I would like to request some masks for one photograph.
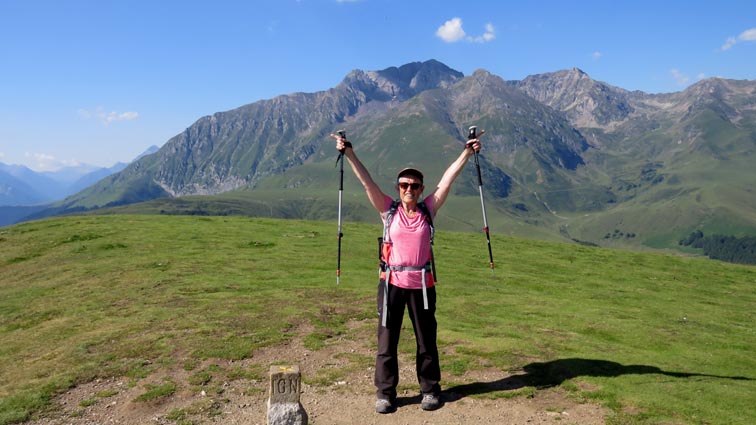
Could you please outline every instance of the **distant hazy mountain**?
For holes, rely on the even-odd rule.
[[[36,172],[22,165],[8,165],[0,162],[0,206],[29,205],[56,201],[78,192],[106,177],[123,169],[129,164],[120,162],[110,167],[98,167],[85,164],[65,167],[55,171]],[[133,160],[135,161],[158,150],[157,146],[152,146]]]
[[[120,162],[108,168],[100,168],[89,172],[79,177],[71,183],[68,189],[71,193],[76,193],[96,183],[106,177],[122,170],[129,164]]]
[[[63,199],[88,187],[108,176],[124,169],[128,164],[120,162],[111,167],[97,167],[85,164],[79,166],[67,167],[51,172],[36,172],[24,166],[18,165],[8,165],[0,162],[0,226],[11,224],[27,215],[45,209],[42,205]],[[152,146],[135,159],[135,161],[158,150],[157,146]]]
[[[44,202],[46,197],[34,189],[20,178],[11,173],[7,165],[0,163],[0,205],[27,205]]]
[[[52,176],[44,173],[38,173],[24,166],[18,165],[8,165],[0,162],[0,172],[7,176],[3,180],[4,189],[0,193],[0,205],[21,205],[48,202],[57,199],[61,199],[65,189],[66,183],[59,181]]]
[[[481,159],[492,224],[513,233],[550,235],[600,244],[641,244],[667,248],[694,229],[725,231],[733,234],[756,233],[756,175],[752,164],[756,141],[756,82],[713,78],[702,81],[681,92],[662,94],[628,91],[593,79],[578,68],[530,76],[520,81],[506,81],[481,69],[467,77],[435,60],[376,71],[352,70],[338,86],[321,92],[283,95],[203,117],[167,142],[160,150],[60,202],[38,216],[123,205],[155,199],[233,193],[237,200],[246,196],[248,213],[301,218],[332,218],[333,163],[335,155],[328,133],[344,128],[364,163],[383,186],[391,183],[396,171],[406,165],[422,167],[429,179],[438,179],[446,166],[460,151],[469,124],[487,130]],[[450,229],[476,230],[477,181],[470,166],[455,185],[456,197],[443,209]],[[356,196],[348,212],[349,219],[374,220],[374,213]],[[346,184],[359,194],[360,189],[348,172]],[[171,214],[170,202],[163,203],[159,211]],[[195,205],[208,205],[215,198],[201,198]],[[222,207],[212,207],[213,213],[223,213]],[[195,206],[192,213],[202,213],[202,207]]]

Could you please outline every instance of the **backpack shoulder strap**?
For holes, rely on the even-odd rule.
[[[397,199],[392,202],[392,203],[388,211],[384,221],[384,226],[383,237],[384,241],[388,242],[390,241],[389,234],[389,229],[392,221],[398,209],[399,205],[401,205],[401,201]]]
[[[424,215],[427,222],[428,222],[430,230],[430,257],[431,269],[434,281],[438,282],[435,264],[435,257],[433,251],[434,238],[435,234],[435,230],[431,214],[429,210],[423,201],[418,203],[418,207]]]
[[[435,232],[432,217],[429,210],[423,200],[416,205],[420,209],[429,225],[430,229],[430,237],[431,245],[433,244]]]

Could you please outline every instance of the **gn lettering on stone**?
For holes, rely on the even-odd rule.
[[[300,394],[300,379],[293,377],[287,377],[289,378],[279,379],[274,386],[274,391],[281,395],[292,394]]]
[[[299,403],[301,390],[301,377],[298,366],[272,366],[270,372],[270,403]]]

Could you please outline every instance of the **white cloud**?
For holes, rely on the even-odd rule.
[[[756,41],[756,28],[752,28],[744,31],[736,37],[730,37],[726,40],[725,44],[722,45],[720,49],[724,51],[728,50],[733,47],[736,43],[741,42]]]
[[[464,38],[466,35],[462,27],[462,19],[455,17],[450,20],[446,21],[442,26],[440,26],[436,32],[437,36],[446,42],[453,43],[451,42],[456,42]]]
[[[491,41],[495,38],[495,29],[492,24],[489,23],[484,26],[486,31],[483,35],[476,37],[466,37],[467,41],[482,43],[486,42]]]
[[[673,79],[674,79],[677,86],[684,87],[694,82],[699,81],[707,77],[704,73],[698,73],[695,78],[692,78],[682,72],[676,68],[672,68],[669,72]]]
[[[61,168],[71,166],[78,166],[83,164],[76,160],[61,160],[52,155],[41,153],[37,153],[25,152],[24,156],[28,159],[28,167],[36,171],[55,171]]]
[[[737,40],[733,37],[729,37],[726,41],[724,45],[721,46],[721,50],[724,51],[729,50],[732,46],[736,44]]]
[[[131,111],[118,114],[111,112],[111,114],[109,114],[109,118],[114,115],[115,115],[115,120],[129,120],[129,121],[137,119],[140,115],[136,112]]]
[[[599,60],[602,56],[602,52],[598,51],[594,51],[591,55],[594,60]]]
[[[737,38],[741,41],[756,41],[756,28],[752,28],[741,33]]]
[[[125,112],[115,112],[117,111],[106,112],[103,107],[98,107],[93,111],[79,108],[78,115],[84,119],[96,119],[106,125],[118,121],[131,121],[139,118],[139,113],[131,111]]]
[[[445,42],[452,43],[464,40],[468,42],[483,43],[494,40],[496,36],[494,26],[490,23],[485,24],[485,33],[475,37],[467,35],[462,26],[462,19],[455,17],[446,22],[438,28],[435,34]]]
[[[678,69],[674,68],[670,69],[670,73],[678,86],[685,86],[690,82],[690,78],[686,75],[681,72]]]

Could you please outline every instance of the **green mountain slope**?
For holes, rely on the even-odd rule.
[[[530,77],[520,82],[510,82],[535,98],[563,112],[594,148],[585,153],[587,166],[595,180],[606,185],[609,201],[598,211],[569,211],[562,225],[574,237],[603,244],[663,247],[672,247],[690,229],[743,236],[756,233],[756,200],[752,192],[756,184],[756,173],[751,165],[756,147],[756,107],[756,83],[715,78],[702,81],[679,93],[655,95],[626,91],[591,79],[578,69]],[[617,230],[625,235],[629,232],[633,237],[618,238],[613,236]]]

